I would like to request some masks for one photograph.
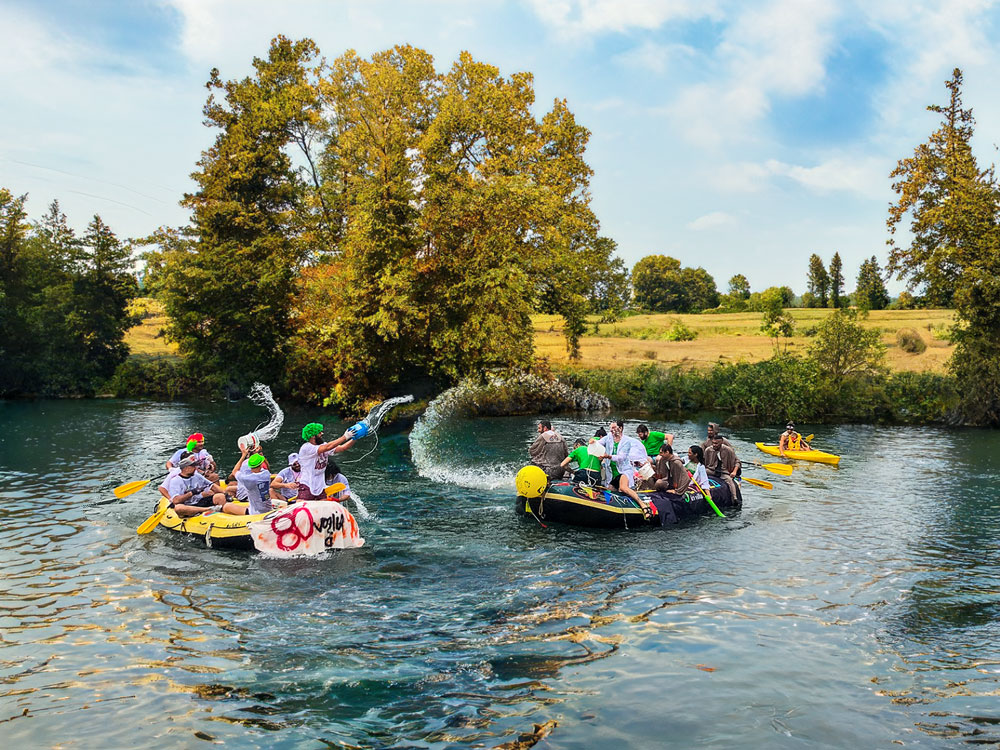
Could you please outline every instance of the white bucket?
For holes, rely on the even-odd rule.
[[[603,456],[605,453],[604,445],[603,447],[599,442],[594,442],[589,444],[587,450],[589,455],[596,456]]]
[[[251,432],[246,435],[242,436],[238,439],[238,446],[241,452],[245,449],[249,452],[251,452],[260,446],[260,441],[255,433]]]
[[[637,474],[644,479],[649,479],[653,477],[654,473],[652,466],[647,463],[641,465],[637,470]]]

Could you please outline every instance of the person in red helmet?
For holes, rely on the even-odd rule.
[[[197,471],[205,476],[212,482],[217,482],[219,478],[213,456],[205,448],[205,436],[201,433],[194,433],[188,436],[185,447],[177,450],[165,464],[168,471],[177,467],[181,458],[181,454],[187,451],[194,457]]]

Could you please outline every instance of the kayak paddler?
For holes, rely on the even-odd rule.
[[[799,451],[807,451],[811,450],[809,444],[805,442],[800,434],[796,432],[794,422],[789,422],[786,426],[786,430],[781,434],[778,446],[780,455],[784,457],[786,450]]]

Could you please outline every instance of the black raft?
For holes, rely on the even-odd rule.
[[[636,528],[670,526],[688,518],[714,513],[702,494],[692,489],[682,496],[659,492],[640,492],[643,499],[655,506],[657,512],[649,520],[645,519],[641,508],[633,499],[619,492],[602,487],[563,481],[549,482],[541,496],[530,499],[519,495],[516,501],[516,510],[519,515],[533,516],[541,521],[596,528]],[[712,480],[711,497],[720,510],[741,508],[740,498],[732,498],[727,486]]]

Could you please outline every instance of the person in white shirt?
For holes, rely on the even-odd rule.
[[[700,445],[691,445],[688,450],[688,458],[695,468],[688,467],[691,472],[693,482],[697,484],[699,489],[705,493],[710,492],[711,488],[704,462],[704,452]]]
[[[647,520],[652,516],[652,510],[647,502],[643,501],[634,488],[636,484],[636,472],[639,467],[650,462],[645,447],[638,439],[622,434],[624,425],[623,420],[616,420],[609,425],[609,434],[601,438],[600,443],[606,454],[600,458],[614,461],[620,474],[615,481],[616,489],[627,495],[637,502]]]
[[[183,453],[187,452],[195,457],[197,470],[212,482],[217,482],[219,478],[213,456],[205,448],[205,439],[203,433],[194,433],[189,436],[185,447],[177,450],[165,464],[168,471],[177,467]]]
[[[252,515],[266,513],[273,509],[270,494],[272,480],[263,455],[259,453],[254,453],[247,458],[236,472],[236,480],[240,489],[239,493],[245,496],[249,504],[245,506],[227,502],[222,508],[223,512],[238,515]]]
[[[196,515],[214,506],[221,508],[225,505],[226,495],[218,484],[210,482],[201,474],[196,471],[196,461],[191,455],[179,460],[178,473],[167,478],[166,489],[173,510],[180,516],[189,516]]]
[[[346,488],[332,495],[330,499],[336,500],[342,503],[351,499],[351,492],[349,483],[346,477],[336,463],[332,461],[328,461],[325,474],[325,478],[328,483],[332,485],[342,483]]]
[[[298,456],[301,469],[297,498],[304,501],[325,499],[325,472],[330,452],[341,452],[348,449],[354,442],[354,433],[349,430],[331,442],[322,442],[324,425],[317,423],[309,423],[302,430],[303,443],[298,452]]]
[[[292,453],[288,455],[288,466],[277,473],[275,479],[272,483],[271,495],[272,499],[278,499],[291,500],[297,496],[301,472],[301,467],[299,460],[298,453]]]

